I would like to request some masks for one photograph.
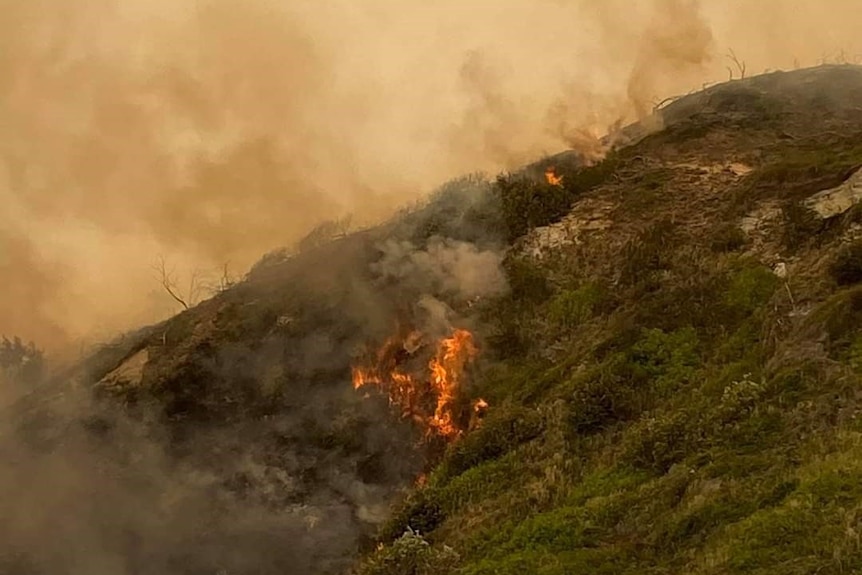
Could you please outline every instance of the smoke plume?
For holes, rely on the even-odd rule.
[[[291,244],[321,220],[354,212],[356,222],[373,222],[442,181],[464,172],[500,170],[574,145],[588,151],[611,124],[646,115],[657,100],[728,77],[726,52],[732,48],[751,73],[858,57],[860,14],[848,3],[825,10],[814,0],[728,1],[661,0],[592,2],[587,0],[507,0],[493,3],[353,1],[204,0],[199,2],[76,0],[0,1],[0,122],[5,136],[0,144],[0,265],[5,280],[0,295],[0,331],[34,339],[54,348],[83,337],[98,339],[177,310],[151,273],[152,260],[161,253],[180,270],[221,268],[227,261],[236,274],[273,246]]]

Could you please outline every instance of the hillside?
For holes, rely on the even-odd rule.
[[[853,573],[862,570],[862,423],[857,415],[862,403],[862,179],[862,67],[826,66],[725,83],[675,100],[657,111],[662,129],[632,126],[611,138],[613,149],[597,164],[567,152],[490,181],[475,175],[445,184],[424,203],[383,224],[292,255],[266,257],[240,284],[163,323],[131,334],[9,406],[17,436],[38,454],[73,453],[70,469],[105,463],[106,495],[80,526],[88,541],[101,540],[98,556],[120,558],[133,573],[234,573],[489,574]],[[30,534],[0,528],[14,555],[0,547],[0,573],[65,573],[66,547],[40,556]],[[50,497],[44,515],[65,511],[67,500]],[[24,471],[11,488],[28,483]]]
[[[487,306],[495,328],[489,332],[489,362],[477,377],[474,391],[491,405],[482,426],[451,447],[424,487],[411,495],[386,526],[381,547],[362,573],[704,573],[850,573],[862,570],[858,538],[862,500],[860,409],[860,224],[858,170],[862,163],[861,70],[848,67],[826,67],[731,82],[675,101],[662,110],[666,128],[619,149],[593,168],[556,166],[563,188],[511,178],[501,180],[504,213],[515,247],[506,261],[512,292]],[[573,201],[573,211],[563,217],[553,204],[558,193]]]

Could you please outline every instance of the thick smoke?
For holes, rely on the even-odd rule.
[[[468,177],[443,186],[427,204],[391,223],[391,234],[356,236],[301,253],[273,270],[282,276],[258,277],[164,325],[131,336],[109,359],[90,358],[70,377],[56,378],[35,388],[0,380],[0,458],[10,471],[0,477],[0,490],[12,495],[0,503],[0,574],[132,575],[293,574],[343,573],[357,555],[359,547],[386,518],[400,488],[410,485],[423,468],[425,449],[432,449],[410,419],[399,419],[385,396],[350,386],[350,370],[357,347],[390,336],[404,318],[423,333],[407,362],[423,372],[438,338],[449,337],[454,326],[463,327],[472,304],[507,290],[497,227],[483,219],[468,226],[470,208],[488,209],[489,183]]]
[[[399,286],[399,291],[408,294],[415,294],[413,313],[416,326],[426,332],[433,339],[448,336],[458,315],[451,305],[462,308],[482,298],[502,294],[507,288],[507,282],[502,267],[503,253],[495,249],[480,249],[476,244],[447,238],[433,237],[427,246],[421,249],[408,240],[390,240],[381,245],[382,257],[372,268],[379,276],[382,282]]]
[[[614,1],[507,0],[493,3],[367,1],[204,0],[199,2],[76,0],[0,1],[0,121],[4,135],[0,148],[0,262],[4,279],[0,301],[0,329],[55,347],[81,337],[101,338],[176,310],[150,273],[150,264],[161,253],[180,270],[221,267],[227,260],[237,273],[268,249],[295,241],[322,219],[353,212],[357,221],[372,221],[443,180],[471,170],[497,171],[569,146],[595,151],[595,137],[619,120],[635,120],[661,98],[727,78],[728,48],[745,61],[749,72],[857,58],[859,14],[850,4],[825,10],[817,1],[674,0]]]
[[[478,297],[500,294],[506,287],[506,281],[501,265],[503,255],[497,250],[483,250],[472,243],[444,238],[432,238],[427,247],[419,249],[410,241],[389,240],[382,245],[383,258],[373,266],[384,279],[395,282],[404,289],[451,295],[458,298],[468,300]]]
[[[87,390],[65,385],[34,390],[0,378],[0,456],[4,470],[0,477],[0,571],[3,575],[223,575],[257,573],[263,575],[343,573],[357,552],[358,536],[383,520],[393,495],[391,474],[399,474],[413,466],[409,453],[398,452],[397,442],[409,447],[396,430],[380,425],[351,430],[356,417],[385,422],[385,414],[377,404],[364,400],[347,385],[296,393],[303,403],[262,421],[195,427],[191,435],[178,442],[175,428],[164,425],[150,415],[133,417],[109,404],[95,403]],[[327,425],[364,446],[360,452],[378,457],[353,461],[334,446],[325,451],[312,446],[316,426],[325,431]],[[392,460],[377,461],[386,448]]]

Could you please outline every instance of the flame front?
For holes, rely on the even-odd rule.
[[[471,332],[460,329],[438,343],[434,357],[427,363],[428,379],[409,375],[399,368],[396,359],[399,348],[411,353],[416,350],[416,332],[411,333],[403,344],[393,337],[377,352],[374,365],[370,367],[354,367],[352,371],[354,388],[358,389],[365,386],[374,385],[387,393],[390,405],[399,409],[403,417],[412,417],[424,426],[427,435],[435,434],[451,440],[462,433],[457,421],[455,405],[460,390],[465,369],[478,353]],[[483,399],[473,404],[476,411],[488,407]]]
[[[431,373],[431,384],[437,398],[436,408],[430,424],[441,435],[445,437],[453,437],[461,432],[453,422],[453,403],[456,398],[464,370],[468,362],[475,358],[477,350],[473,342],[472,334],[465,330],[457,330],[452,337],[442,340],[439,345],[436,357],[430,361],[429,366]]]
[[[554,167],[548,167],[545,172],[545,176],[548,184],[556,186],[562,186],[563,177],[556,174]]]

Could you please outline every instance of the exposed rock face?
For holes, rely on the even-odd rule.
[[[105,389],[124,389],[136,387],[142,384],[144,376],[144,369],[149,359],[149,348],[144,348],[130,357],[101,379],[96,385]]]
[[[828,219],[844,213],[862,200],[862,168],[853,173],[845,182],[838,186],[818,193],[812,196],[805,202],[805,206],[815,212],[823,219]]]
[[[781,200],[772,199],[760,202],[757,207],[741,219],[738,226],[752,241],[751,251],[760,255],[763,260],[770,261],[775,260],[781,250],[777,242],[784,223]],[[856,171],[840,185],[814,193],[802,202],[802,206],[809,209],[815,219],[828,220],[844,214],[862,200],[862,169]],[[850,241],[860,236],[857,226],[851,226],[843,235],[843,241]]]
[[[541,257],[545,252],[566,246],[581,243],[583,235],[607,229],[613,224],[610,217],[617,204],[606,199],[596,198],[586,198],[577,203],[569,214],[557,223],[532,230],[525,241],[525,251],[534,257]]]

